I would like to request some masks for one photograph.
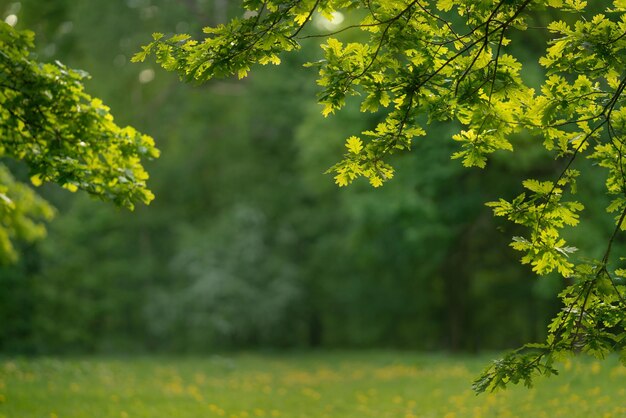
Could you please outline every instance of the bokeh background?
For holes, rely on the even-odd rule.
[[[467,169],[449,158],[456,146],[450,137],[459,127],[452,124],[430,126],[428,137],[418,139],[412,152],[396,157],[397,177],[379,190],[362,182],[340,190],[324,172],[341,157],[344,139],[376,124],[379,114],[360,114],[356,100],[338,114],[324,119],[316,102],[315,71],[301,65],[320,58],[319,39],[306,41],[300,54],[284,55],[281,67],[258,67],[245,80],[217,80],[201,86],[186,85],[149,62],[132,65],[130,58],[156,32],[185,32],[201,37],[201,27],[217,24],[241,13],[238,0],[0,0],[0,14],[18,28],[35,30],[39,60],[58,60],[92,74],[87,91],[107,102],[120,125],[130,124],[155,137],[163,156],[148,165],[156,201],[131,213],[51,185],[38,188],[59,210],[44,241],[22,245],[19,263],[0,267],[0,354],[205,353],[256,349],[379,348],[458,351],[500,350],[543,338],[547,321],[560,308],[555,295],[566,284],[556,277],[536,278],[507,244],[520,231],[494,218],[484,202],[519,195],[523,178],[553,178],[561,166],[525,135],[515,139],[516,154],[496,154],[485,170]],[[587,255],[597,255],[605,245],[613,219],[604,212],[602,171],[580,183],[580,198],[586,205],[582,227],[570,233],[569,239]],[[546,43],[540,31],[532,31],[532,38],[517,39],[511,52],[525,62],[527,82],[538,84],[544,76],[536,61]],[[335,24],[318,18],[308,30],[313,34]],[[357,32],[345,32],[342,39],[360,39]],[[27,179],[25,168],[9,163]],[[536,16],[538,26],[549,17]]]

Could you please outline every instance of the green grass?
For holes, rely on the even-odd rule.
[[[451,357],[397,352],[333,352],[304,354],[213,356],[205,358],[174,358],[146,357],[122,359],[91,358],[83,359],[0,359],[0,418],[200,418],[222,417],[231,418],[325,418],[398,418],[435,417],[439,418],[576,417],[593,418],[626,417],[626,370],[614,358],[600,363],[591,359],[577,359],[563,365],[560,376],[540,380],[535,388],[512,387],[506,391],[494,394],[475,396],[470,389],[471,380],[490,358]]]

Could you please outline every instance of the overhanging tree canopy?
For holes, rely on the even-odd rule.
[[[29,167],[32,184],[39,185],[45,182],[54,182],[72,191],[83,190],[97,197],[131,209],[138,203],[149,203],[154,196],[146,186],[147,175],[140,160],[157,158],[158,152],[151,137],[141,134],[131,127],[123,128],[115,124],[107,106],[84,91],[83,82],[88,76],[85,72],[71,69],[58,61],[52,64],[40,63],[31,57],[34,35],[31,31],[17,31],[3,21],[0,25],[0,156],[22,161]],[[46,233],[41,221],[52,217],[54,209],[25,184],[15,180],[6,166],[0,162],[0,261],[14,261],[17,255],[12,242],[15,238],[30,240],[38,238]]]
[[[522,261],[540,275],[555,271],[575,282],[560,294],[565,306],[549,326],[549,340],[541,344],[529,344],[495,362],[474,382],[476,391],[491,390],[521,381],[530,386],[534,375],[556,373],[552,360],[581,350],[599,357],[618,351],[626,364],[626,287],[622,284],[626,273],[610,250],[620,231],[626,229],[626,180],[623,155],[626,136],[626,103],[622,94],[626,85],[626,1],[614,0],[603,14],[591,15],[584,0],[465,0],[461,1],[355,0],[304,0],[280,1],[244,0],[245,14],[221,26],[205,28],[206,38],[197,41],[185,33],[167,37],[160,33],[133,58],[140,62],[152,53],[166,70],[178,72],[185,81],[200,82],[231,75],[245,77],[253,64],[279,64],[281,52],[298,50],[300,40],[313,36],[325,38],[323,60],[308,64],[319,69],[320,97],[325,116],[341,109],[349,96],[360,96],[362,112],[382,112],[383,120],[375,128],[347,138],[344,158],[330,169],[340,187],[364,176],[376,188],[393,177],[393,169],[386,160],[390,154],[411,149],[417,136],[426,135],[426,128],[417,121],[456,121],[463,127],[453,138],[460,146],[452,156],[468,167],[485,167],[489,154],[499,150],[514,151],[511,136],[520,134],[541,142],[547,152],[562,164],[554,178],[523,180],[524,192],[513,199],[488,203],[496,214],[526,228],[525,235],[513,237],[511,247],[523,253]],[[606,170],[606,193],[613,199],[607,209],[615,218],[615,228],[600,259],[588,260],[572,256],[576,249],[562,238],[563,227],[577,225],[583,204],[572,197],[576,192],[576,179],[587,174],[578,162],[585,157]],[[514,32],[532,33],[531,30],[546,30],[553,36],[539,62],[548,75],[538,90],[528,86],[521,77],[522,64],[507,50]],[[305,34],[305,28],[317,12],[330,20],[337,11],[354,14],[360,22],[323,35]],[[531,15],[551,11],[563,12],[563,20],[556,20],[541,28],[529,28]],[[361,30],[369,38],[366,42],[341,43],[336,36],[346,30]]]

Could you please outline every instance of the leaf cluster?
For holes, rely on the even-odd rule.
[[[149,203],[154,197],[146,185],[148,175],[142,165],[142,160],[157,158],[159,154],[152,138],[137,131],[131,127],[121,127],[116,124],[106,105],[85,92],[83,83],[88,77],[87,73],[69,68],[60,62],[42,64],[32,57],[34,34],[29,31],[18,31],[5,23],[0,23],[0,156],[22,161],[29,167],[32,185],[38,186],[45,182],[54,182],[71,191],[83,190],[94,196],[131,209],[138,203]],[[8,170],[0,164],[1,175],[0,188],[0,254],[5,258],[14,259],[15,253],[10,241],[15,238],[35,238],[44,234],[43,226],[35,219],[49,219],[53,210],[24,185],[12,179]]]
[[[602,359],[614,351],[619,353],[622,364],[626,365],[626,322],[623,315],[626,310],[626,286],[616,284],[615,277],[626,272],[619,270],[611,275],[601,260],[593,263],[577,265],[573,276],[576,280],[575,284],[567,287],[560,295],[564,307],[548,326],[548,337],[545,343],[527,344],[520,348],[493,362],[474,382],[473,387],[477,392],[492,391],[506,387],[508,383],[523,383],[528,387],[532,386],[534,377],[538,375],[555,375],[559,373],[554,367],[554,363],[580,352]]]

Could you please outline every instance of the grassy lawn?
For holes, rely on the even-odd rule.
[[[0,359],[0,418],[200,418],[222,417],[231,418],[281,417],[286,418],[384,418],[547,417],[578,417],[591,418],[626,417],[626,370],[614,358],[603,362],[580,358],[562,365],[560,376],[542,380],[531,391],[519,386],[495,394],[475,396],[470,389],[470,382],[490,357],[466,358],[396,352],[329,352],[304,354],[214,356],[203,358],[175,358],[145,357],[122,359],[93,358],[79,359]]]

